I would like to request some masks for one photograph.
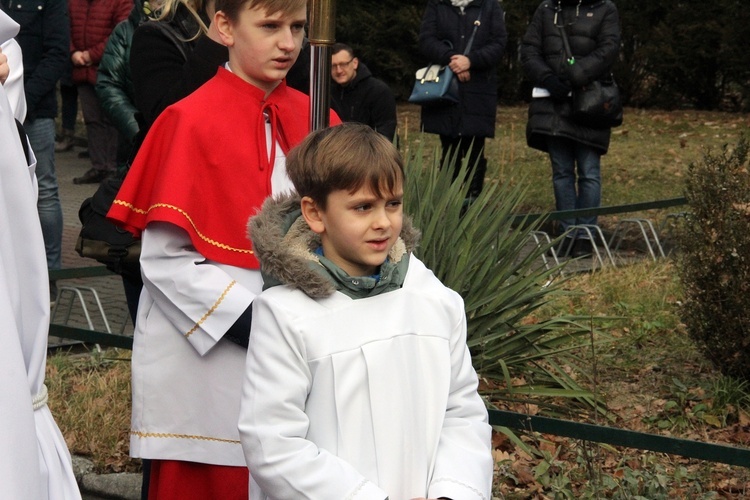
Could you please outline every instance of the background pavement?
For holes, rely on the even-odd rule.
[[[59,292],[57,305],[53,310],[52,323],[85,328],[106,332],[108,323],[110,332],[132,335],[133,327],[128,314],[121,278],[113,274],[109,276],[82,278],[58,281]],[[80,257],[75,250],[75,245],[81,226],[78,216],[78,211],[83,200],[93,195],[100,184],[77,185],[73,183],[73,178],[81,175],[91,167],[90,159],[77,157],[82,148],[77,147],[70,151],[56,154],[56,169],[63,212],[63,224],[62,263],[64,269],[95,266],[102,265],[93,259]],[[50,338],[50,347],[57,347],[71,344],[64,339]],[[98,297],[102,307],[98,307],[96,296]],[[86,318],[86,310],[89,314],[90,320]]]

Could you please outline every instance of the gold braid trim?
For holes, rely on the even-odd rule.
[[[183,434],[167,433],[162,433],[144,432],[132,430],[131,429],[130,434],[140,438],[163,438],[186,439],[190,439],[206,441],[212,441],[233,444],[240,444],[240,440],[234,440],[218,438],[203,436]]]
[[[226,288],[223,292],[219,298],[214,304],[193,327],[183,336],[186,338],[193,334],[219,306],[226,296],[231,288],[237,283],[234,279]]]
[[[172,205],[161,203],[154,204],[147,210],[138,209],[131,204],[121,200],[115,199],[113,203],[127,208],[134,212],[145,215],[153,209],[158,208],[165,208],[173,210],[179,213],[186,218],[193,228],[196,234],[203,240],[208,243],[221,249],[240,253],[253,255],[254,251],[251,249],[242,249],[232,247],[209,238],[199,231],[192,219],[184,210]]]

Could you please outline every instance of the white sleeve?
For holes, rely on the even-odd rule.
[[[309,421],[305,411],[305,404],[312,381],[300,336],[290,327],[289,314],[267,299],[267,295],[262,294],[253,302],[253,324],[250,336],[239,423],[240,438],[252,479],[263,491],[268,498],[290,500],[313,499],[341,499],[384,500],[388,494],[365,478],[351,465],[306,439]]]
[[[15,39],[11,39],[0,45],[1,50],[7,57],[10,70],[9,76],[3,85],[5,90],[15,118],[22,124],[25,120],[27,109],[25,98],[23,75],[23,65],[21,49]]]
[[[253,301],[255,294],[239,283],[221,267],[209,261],[193,247],[188,234],[177,226],[162,222],[149,223],[143,232],[140,262],[144,284],[153,299],[179,331],[201,355],[207,353],[223,336]]]
[[[460,307],[460,321],[454,328],[451,338],[451,384],[443,427],[438,447],[434,472],[428,490],[428,498],[490,499],[494,464],[491,452],[491,427],[488,423],[488,414],[485,404],[477,392],[478,380],[466,342],[466,323],[462,301]]]

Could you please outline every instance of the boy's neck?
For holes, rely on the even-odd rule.
[[[229,71],[237,76],[250,85],[255,87],[264,92],[264,99],[266,98],[281,84],[282,80],[280,80],[273,82],[267,82],[263,85],[259,85],[257,82],[251,81],[239,74],[236,73],[232,70],[231,57],[230,60],[225,63],[225,68]]]

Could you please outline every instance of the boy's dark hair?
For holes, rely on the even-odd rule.
[[[304,139],[302,143],[290,151],[286,163],[287,172],[301,198],[309,196],[321,209],[325,210],[328,195],[333,191],[342,190],[353,192],[366,185],[379,197],[394,193],[404,182],[403,160],[397,148],[386,138],[367,125],[352,122],[314,132]]]
[[[231,21],[236,22],[239,18],[240,11],[246,4],[249,9],[260,8],[264,8],[267,12],[267,14],[272,15],[278,12],[288,13],[292,13],[307,7],[307,0],[216,0],[215,7],[216,11],[222,11]]]

